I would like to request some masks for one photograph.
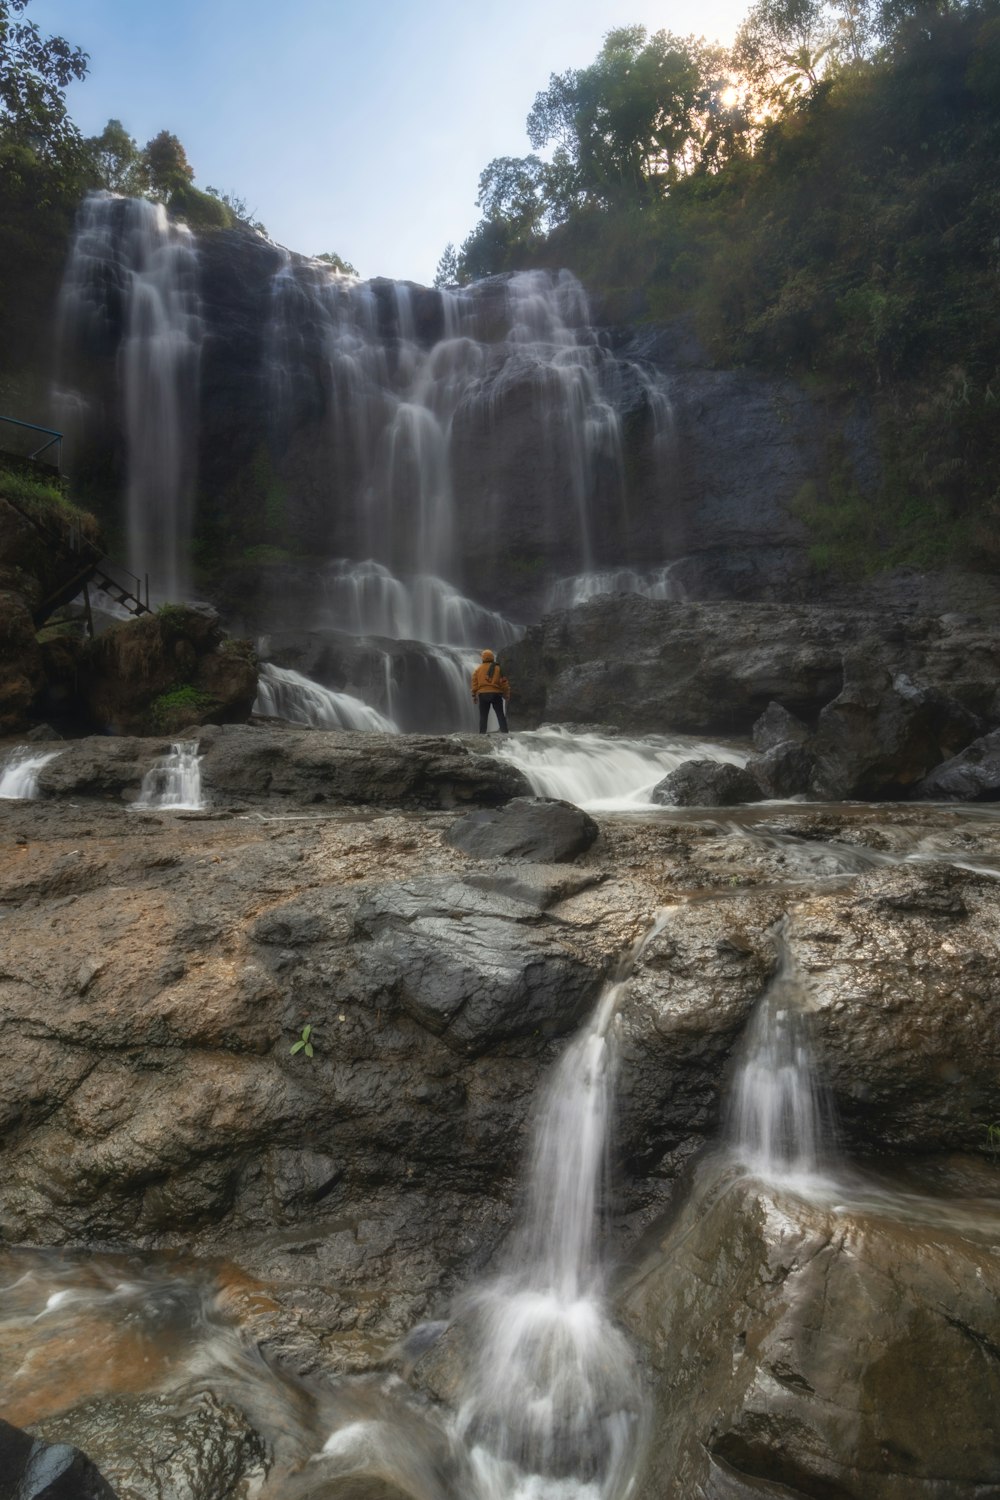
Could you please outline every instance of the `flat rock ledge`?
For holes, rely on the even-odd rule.
[[[487,737],[402,735],[236,725],[210,726],[190,731],[185,738],[198,746],[203,794],[209,812],[251,800],[256,804],[354,806],[427,809],[497,806],[531,791],[525,778],[514,765],[495,753]],[[39,753],[52,749],[58,752],[38,776],[41,797],[99,797],[138,802],[143,779],[172,750],[170,737],[94,737],[35,745]]]

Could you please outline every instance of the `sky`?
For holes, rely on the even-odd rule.
[[[163,128],[180,137],[195,172],[195,184],[239,195],[278,243],[306,255],[335,251],[367,277],[379,275],[430,283],[446,243],[460,245],[480,216],[475,206],[479,173],[493,157],[530,152],[524,123],[537,93],[546,88],[550,75],[592,63],[608,30],[632,23],[728,43],[750,4],[745,0],[466,0],[206,0],[30,0],[27,17],[90,53],[89,76],[68,91],[69,112],[86,135],[97,134],[112,116],[142,145]]]

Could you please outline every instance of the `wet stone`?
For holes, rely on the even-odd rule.
[[[591,817],[573,804],[556,799],[518,797],[501,809],[476,811],[461,819],[444,835],[447,843],[477,859],[503,859],[543,863],[561,863],[571,861],[588,849],[598,836],[598,826]]]

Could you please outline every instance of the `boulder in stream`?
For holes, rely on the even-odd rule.
[[[764,795],[756,779],[744,768],[729,763],[712,760],[693,760],[684,763],[659,781],[650,793],[652,801],[664,805],[703,807],[732,806],[760,801]]]
[[[119,1500],[115,1492],[89,1457],[76,1446],[77,1433],[74,1427],[72,1443],[58,1439],[48,1441],[0,1419],[0,1495],[11,1500]]]
[[[1000,800],[1000,730],[975,740],[957,755],[939,765],[911,789],[913,798],[939,801],[980,802]]]

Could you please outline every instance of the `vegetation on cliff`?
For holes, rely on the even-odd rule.
[[[948,560],[995,567],[1000,560],[1000,396],[997,209],[1000,201],[1000,13],[996,0],[825,4],[808,0],[757,0],[729,54],[698,41],[630,28],[611,33],[593,66],[552,78],[528,117],[529,138],[551,155],[492,161],[479,179],[483,218],[457,256],[460,279],[535,264],[572,267],[618,317],[664,318],[690,312],[715,359],[820,379],[824,387],[872,394],[880,439],[883,481],[874,510],[837,454],[831,454],[829,494],[802,496],[801,513],[813,529],[815,561],[839,569]]]

